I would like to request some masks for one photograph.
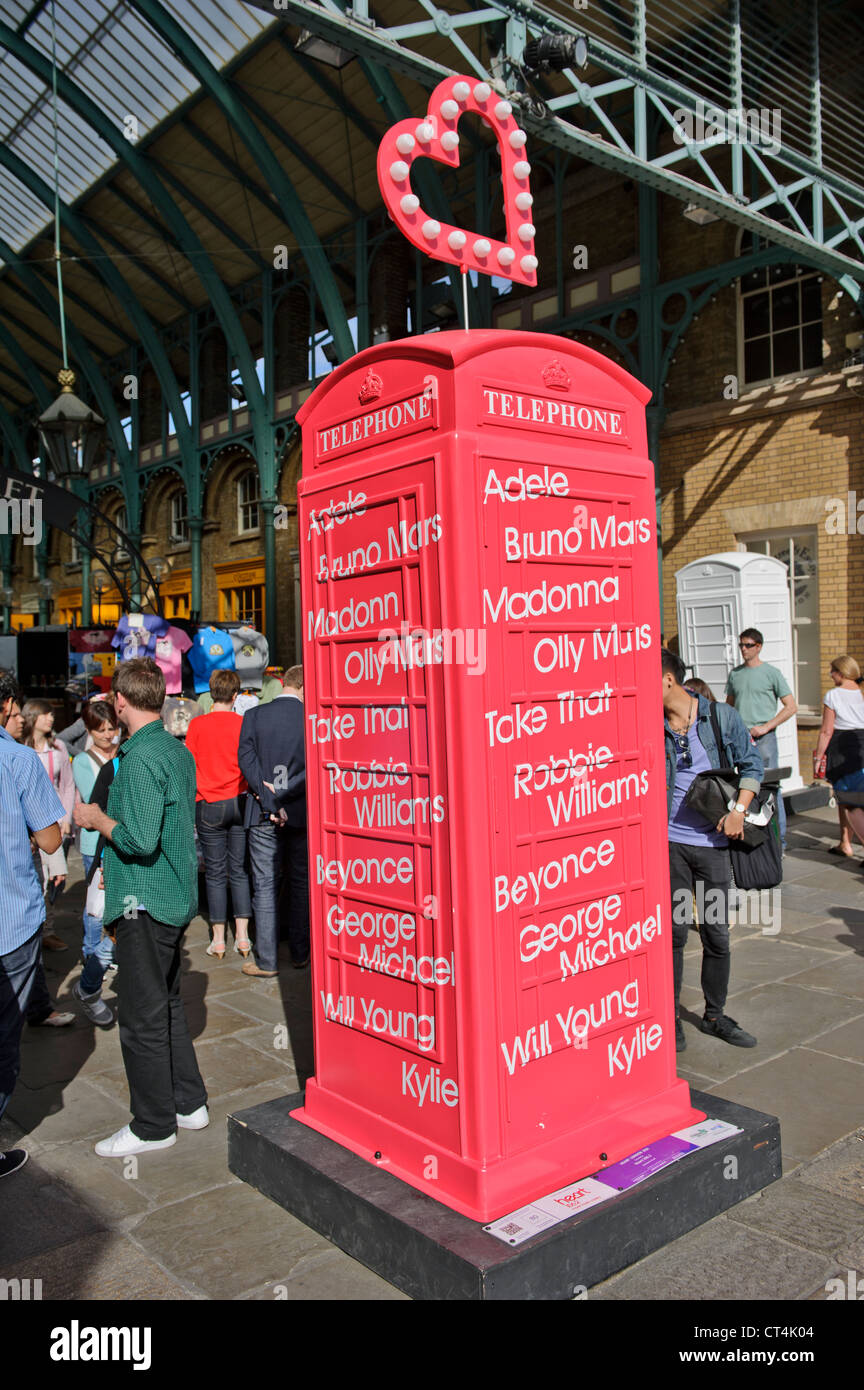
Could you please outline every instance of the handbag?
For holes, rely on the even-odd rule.
[[[101,861],[97,865],[94,860],[94,871],[88,881],[85,903],[85,913],[95,919],[102,920],[104,916],[105,902],[104,877]]]
[[[97,841],[97,845],[89,871],[85,881],[86,886],[85,911],[89,916],[103,921],[105,905],[104,873],[102,862],[102,855],[107,840],[100,834]]]
[[[684,798],[685,804],[715,827],[737,801],[739,793],[739,776],[735,768],[725,763],[721,768],[698,773],[694,778]],[[764,842],[767,836],[767,827],[773,817],[777,805],[772,791],[761,789],[745,816],[743,831],[745,845],[755,846]],[[710,702],[710,718],[717,747],[722,757],[727,757],[715,705]],[[730,841],[730,845],[741,842]]]
[[[734,881],[738,889],[745,891],[752,889],[758,890],[774,888],[781,884],[783,875],[781,843],[777,818],[773,816],[768,824],[766,836],[760,844],[752,845],[736,840],[730,841],[730,857]]]

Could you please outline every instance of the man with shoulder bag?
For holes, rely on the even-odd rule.
[[[684,665],[675,654],[662,649],[662,683],[672,914],[673,972],[676,1019],[676,1051],[686,1050],[686,1040],[679,1013],[685,947],[694,918],[694,894],[698,911],[698,927],[703,947],[701,983],[706,1005],[700,1031],[740,1047],[754,1047],[758,1041],[724,1013],[730,974],[729,917],[728,905],[732,876],[729,842],[743,840],[745,815],[761,787],[762,761],[741,718],[730,705],[714,705],[703,696],[692,693],[683,687]],[[713,826],[686,803],[687,792],[700,773],[727,767],[727,756],[738,772],[738,800]],[[718,747],[714,725],[719,726],[723,747]]]

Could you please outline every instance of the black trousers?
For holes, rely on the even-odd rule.
[[[198,1066],[180,994],[181,946],[186,927],[176,927],[156,921],[143,911],[131,919],[120,918],[113,924],[116,930],[117,988],[119,1003],[119,1035],[130,1094],[131,1130],[139,1139],[152,1140],[168,1138],[176,1132],[176,1113],[189,1114],[207,1102],[207,1095]]]
[[[694,899],[703,951],[701,982],[708,1017],[715,1018],[722,1014],[725,1006],[730,975],[729,912],[729,892],[732,881],[730,851],[725,848],[702,847],[669,842],[669,853],[672,912],[673,973],[676,1019],[678,1012],[684,965],[684,952],[690,928],[694,924]]]

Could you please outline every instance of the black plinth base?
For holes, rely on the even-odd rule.
[[[624,1268],[755,1193],[781,1176],[779,1121],[774,1117],[693,1091],[693,1106],[743,1129],[741,1134],[689,1155],[628,1192],[564,1221],[512,1249],[481,1227],[290,1117],[303,1103],[298,1093],[229,1116],[229,1170],[411,1297],[424,1300],[566,1300]]]

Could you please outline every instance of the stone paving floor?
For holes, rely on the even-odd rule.
[[[73,853],[71,885],[59,902],[57,929],[71,949],[44,955],[49,985],[60,1005],[79,1014],[72,1028],[24,1030],[21,1079],[0,1128],[0,1147],[26,1146],[31,1161],[0,1189],[0,1278],[42,1279],[43,1299],[401,1300],[405,1296],[243,1183],[226,1168],[226,1117],[230,1113],[299,1089],[312,1069],[310,973],[294,971],[285,956],[278,980],[254,982],[241,974],[238,954],[218,962],[206,956],[207,926],[199,917],[187,932],[183,990],[200,1064],[210,1097],[211,1125],[205,1132],[180,1131],[175,1148],[131,1161],[99,1159],[92,1145],[128,1121],[128,1097],[116,1029],[94,1029],[69,993],[80,971],[81,863]],[[864,1269],[864,879],[860,847],[854,863],[825,854],[835,837],[836,814],[825,808],[792,819],[778,933],[746,925],[734,929],[729,1012],[760,1040],[755,1050],[735,1049],[698,1033],[700,949],[694,936],[688,949],[682,1006],[688,1045],[678,1071],[698,1089],[780,1116],[784,1152],[784,1179],[590,1291],[589,1298],[607,1300],[824,1299],[826,1280]]]

